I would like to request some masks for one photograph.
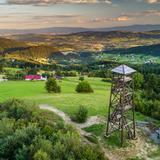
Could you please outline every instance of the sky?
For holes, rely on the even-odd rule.
[[[105,28],[117,26],[125,26],[137,24],[160,24],[160,0],[0,0],[0,29],[30,29],[37,28],[60,27],[74,27],[97,28]]]

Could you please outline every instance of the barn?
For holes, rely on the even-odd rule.
[[[47,80],[47,78],[45,78],[40,75],[26,75],[25,78],[26,81],[37,80],[35,81],[43,80]]]

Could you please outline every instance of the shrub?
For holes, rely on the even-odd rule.
[[[103,78],[102,81],[105,82],[110,82],[108,83],[112,82],[111,78]]]
[[[60,93],[61,91],[60,85],[59,87],[55,79],[51,78],[49,78],[46,83],[46,87],[45,85],[47,92],[48,90],[48,93],[54,92],[55,93]]]
[[[10,117],[12,117],[16,119],[16,120],[21,119],[28,119],[32,118],[32,113],[38,109],[37,106],[36,106],[33,104],[23,100],[16,99],[12,99],[10,100],[9,100],[3,103],[0,108],[0,111],[3,111],[7,109],[8,113],[6,114]]]
[[[64,71],[63,74],[64,76],[69,77],[76,77],[77,76],[77,72],[73,71]]]
[[[93,91],[93,90],[90,85],[87,81],[82,81],[77,85],[76,90],[76,92],[81,93],[92,93]]]
[[[0,103],[0,113],[4,113],[2,115],[3,119],[0,119],[0,159],[17,160],[49,160],[53,159],[60,160],[76,160],[74,159],[83,160],[105,160],[104,155],[99,149],[87,144],[82,141],[80,136],[78,132],[74,128],[69,125],[65,125],[64,122],[53,113],[49,112],[50,111],[41,110],[35,106],[25,101],[13,99],[4,103]],[[85,113],[80,111],[77,115],[80,113],[81,116]]]
[[[82,76],[80,77],[79,78],[80,81],[84,81],[84,77]]]
[[[18,149],[17,154],[16,152],[15,159],[18,160],[26,160],[30,158],[29,153],[28,155],[29,150],[26,145],[23,145],[23,147]]]
[[[72,120],[77,122],[80,123],[84,123],[87,119],[88,115],[88,111],[86,107],[82,106],[80,106],[78,110],[71,118]]]
[[[34,160],[50,160],[50,159],[46,152],[44,152],[40,150],[39,150],[35,153],[34,158]]]

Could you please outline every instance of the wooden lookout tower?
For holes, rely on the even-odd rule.
[[[133,103],[134,84],[132,78],[133,73],[137,72],[133,69],[125,65],[119,65],[121,66],[115,68],[111,70],[113,74],[112,75],[112,82],[111,91],[109,108],[108,113],[108,118],[107,122],[106,135],[107,137],[111,135],[112,133],[117,132],[119,133],[120,140],[121,142],[121,146],[123,146],[124,140],[124,138],[134,139],[136,135],[135,130],[135,109]],[[127,116],[129,115],[130,117]]]

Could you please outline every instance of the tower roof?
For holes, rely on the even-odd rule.
[[[128,75],[133,73],[137,71],[131,68],[126,65],[121,65],[111,70],[113,72],[124,75]]]

